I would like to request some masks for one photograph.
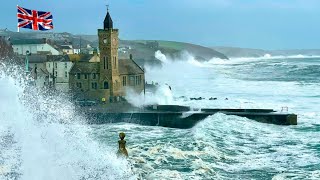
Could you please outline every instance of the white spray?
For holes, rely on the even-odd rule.
[[[63,97],[56,95],[46,95],[39,91],[27,85],[23,72],[16,68],[10,68],[0,64],[0,117],[0,178],[13,179],[39,180],[46,179],[71,179],[129,179],[132,173],[126,170],[130,169],[126,160],[118,160],[115,155],[115,149],[108,147],[102,147],[91,138],[91,130],[89,126],[83,123],[84,119],[78,116],[74,113],[72,104]]]

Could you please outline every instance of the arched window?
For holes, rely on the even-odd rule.
[[[107,81],[105,81],[104,84],[104,89],[109,89],[109,85]]]
[[[108,61],[108,57],[106,57],[106,68],[109,69],[109,67],[108,64],[109,66]]]
[[[104,56],[103,60],[104,64],[104,69],[109,69],[108,66],[108,57]]]

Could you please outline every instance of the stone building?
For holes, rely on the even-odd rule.
[[[130,89],[139,93],[143,92],[145,83],[144,70],[135,63],[131,56],[129,59],[118,59],[119,39],[119,30],[113,28],[113,22],[109,12],[108,11],[104,21],[104,29],[98,29],[99,47],[99,51],[100,53],[98,61],[96,60],[88,62],[76,62],[73,66],[70,72],[70,87],[76,98],[83,100],[92,100],[110,102],[114,102],[122,100],[126,95],[127,90]]]

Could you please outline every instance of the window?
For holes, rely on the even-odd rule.
[[[108,69],[108,62],[107,61],[108,59],[105,55],[104,58],[104,69]]]
[[[94,72],[92,75],[93,80],[94,79],[96,79],[96,74]]]
[[[92,85],[92,89],[97,89],[97,84],[98,83],[94,82],[90,85]]]
[[[77,79],[80,79],[81,77],[80,73],[77,73]]]
[[[134,86],[135,84],[135,76],[129,76],[129,84],[130,86]]]
[[[67,63],[65,63],[65,69],[67,69]]]
[[[57,68],[57,63],[55,63],[55,68]]]
[[[68,77],[68,73],[66,71],[65,73],[65,77],[67,78]]]
[[[135,76],[135,85],[141,85],[142,81],[142,77],[140,74],[139,76]]]
[[[108,57],[106,57],[106,68],[109,69]]]
[[[84,79],[87,79],[88,77],[88,75],[86,73],[84,76]]]
[[[50,63],[48,63],[48,67],[50,68]]]
[[[126,86],[127,82],[127,77],[125,76],[123,76],[123,86]]]
[[[109,89],[109,87],[108,82],[104,82],[104,89]]]
[[[57,71],[55,71],[55,77],[57,77]]]

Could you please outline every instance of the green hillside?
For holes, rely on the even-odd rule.
[[[120,58],[129,58],[129,55],[132,54],[135,60],[141,65],[149,64],[152,65],[158,65],[162,63],[159,60],[155,58],[155,52],[159,50],[164,54],[169,56],[173,59],[181,59],[181,54],[185,51],[194,56],[197,60],[202,61],[206,61],[214,58],[229,59],[225,55],[217,51],[210,48],[198,45],[187,43],[170,41],[154,40],[120,40]],[[13,40],[30,39],[36,39],[47,38],[53,40],[53,42],[62,43],[72,43],[76,47],[80,48],[80,43],[82,48],[86,47],[88,44],[94,47],[98,47],[98,35],[75,35],[66,32],[62,33],[35,32],[24,32],[18,33],[5,30],[0,30],[0,36],[4,36],[9,37]]]
[[[164,49],[171,50],[179,52],[186,51],[197,58],[199,60],[209,60],[213,58],[229,59],[228,58],[228,57],[221,53],[213,49],[206,47],[198,45],[187,43],[182,42],[168,41],[157,40],[155,41],[159,43],[159,49]],[[146,44],[148,42],[154,42],[154,40],[143,40],[138,41],[134,41],[134,42],[138,42]]]
[[[181,60],[182,54],[185,51],[194,56],[197,60],[202,61],[206,61],[214,58],[229,59],[225,55],[212,49],[205,47],[197,45],[187,43],[168,41],[143,40],[142,40],[120,40],[120,46],[130,48],[129,50],[126,50],[126,53],[120,53],[120,58],[127,58],[131,54],[132,54],[136,62],[141,65],[149,64],[150,65],[159,65],[162,63],[157,59],[155,57],[155,52],[159,50],[164,54],[170,57],[174,60],[179,59]]]

